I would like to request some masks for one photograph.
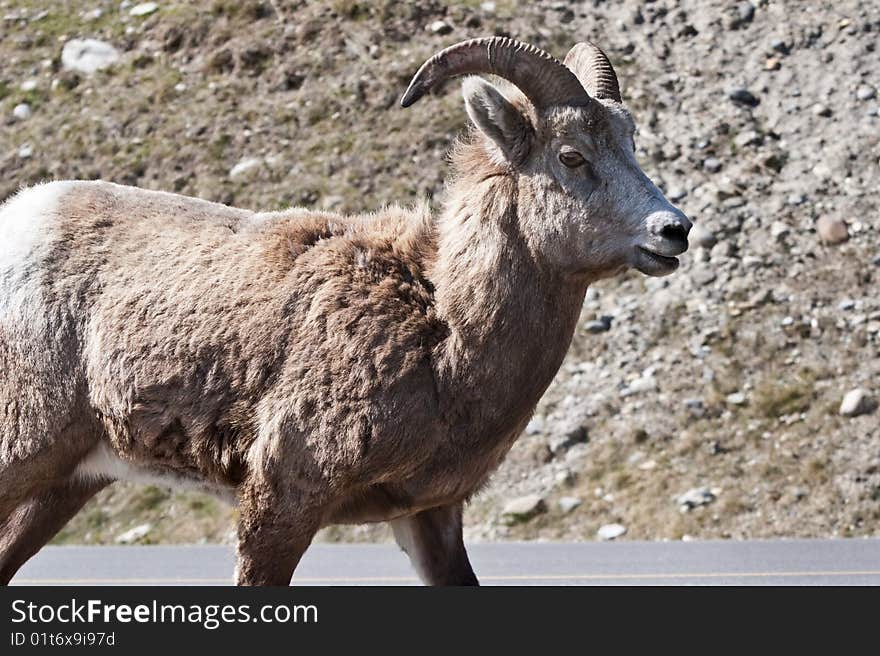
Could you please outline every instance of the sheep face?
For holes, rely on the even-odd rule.
[[[518,181],[520,228],[532,251],[554,268],[568,274],[582,275],[594,281],[632,267],[648,275],[661,276],[677,270],[677,256],[686,251],[690,220],[671,204],[641,170],[635,158],[633,136],[636,127],[630,114],[619,102],[597,100],[584,107],[560,106],[538,113],[522,99],[511,100],[483,79],[471,78],[465,83],[464,94],[469,115],[485,137],[491,157],[514,172]]]

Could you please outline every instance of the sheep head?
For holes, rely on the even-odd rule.
[[[443,80],[460,75],[493,74],[513,84],[518,89],[502,89],[477,76],[466,79],[463,90],[467,111],[489,156],[505,173],[516,178],[519,227],[534,254],[562,272],[595,279],[611,275],[631,266],[648,275],[667,275],[679,266],[676,257],[687,249],[687,235],[691,225],[686,216],[671,204],[641,170],[634,155],[634,121],[622,102],[617,77],[606,55],[592,43],[577,43],[562,63],[537,48],[500,36],[463,42],[446,49],[429,59],[415,76],[400,103],[406,108]]]

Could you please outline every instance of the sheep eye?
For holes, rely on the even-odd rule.
[[[569,168],[575,168],[584,164],[586,160],[581,154],[573,150],[568,150],[559,152],[559,161]]]

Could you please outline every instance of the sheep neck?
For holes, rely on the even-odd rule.
[[[438,316],[449,326],[449,337],[438,346],[436,366],[439,397],[450,422],[478,440],[505,439],[518,434],[560,366],[571,341],[587,287],[585,281],[572,281],[552,272],[529,248],[521,231],[515,179],[500,176],[483,180],[478,192],[450,189],[450,200],[439,221],[437,258],[432,272]]]

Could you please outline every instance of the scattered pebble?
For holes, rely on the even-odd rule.
[[[694,508],[712,503],[717,497],[717,492],[707,487],[693,488],[682,494],[677,496],[674,500],[682,512],[686,512]]]
[[[451,33],[453,29],[451,25],[446,22],[442,20],[436,20],[431,23],[427,26],[427,30],[435,34],[441,35],[445,35]]]
[[[146,2],[135,5],[129,12],[130,16],[140,17],[149,15],[157,11],[159,7],[156,2]]]
[[[785,223],[780,221],[774,221],[771,226],[770,233],[771,231],[771,237],[776,241],[780,241],[789,235],[791,231],[789,226]]]
[[[876,97],[876,89],[870,86],[866,85],[860,85],[856,91],[856,95],[859,100],[865,101],[870,100]]]
[[[710,157],[705,159],[703,163],[703,168],[711,173],[715,173],[721,170],[722,164],[720,160],[714,157]]]
[[[572,511],[578,507],[582,504],[582,500],[577,497],[561,497],[558,502],[559,509],[564,513],[568,513]]]
[[[526,435],[533,435],[542,433],[545,429],[546,421],[543,415],[534,415],[525,428]]]
[[[687,196],[687,191],[680,187],[673,187],[668,191],[667,196],[670,201],[676,202],[681,200]]]
[[[20,86],[21,91],[26,92],[30,92],[35,90],[38,86],[38,81],[35,79],[29,79],[22,82]]]
[[[554,477],[554,482],[558,485],[570,485],[574,483],[576,479],[575,475],[568,468],[558,471]]]
[[[731,405],[742,406],[746,404],[747,398],[745,394],[741,392],[736,392],[730,394],[726,396],[726,402]]]
[[[823,243],[830,244],[837,244],[846,241],[849,237],[849,233],[847,225],[842,219],[831,216],[821,216],[817,222],[816,227],[819,238]]]
[[[688,236],[688,240],[690,245],[705,249],[711,249],[717,242],[715,235],[707,228],[703,225],[695,222]]]
[[[241,160],[230,170],[229,175],[230,179],[237,180],[252,180],[256,178],[264,163],[262,158],[250,157]]]
[[[625,534],[627,530],[625,526],[615,523],[607,524],[600,527],[597,532],[597,537],[603,541],[613,540]]]
[[[602,315],[599,319],[588,321],[584,327],[587,332],[594,334],[607,332],[611,329],[613,317],[606,315]]]
[[[812,173],[818,178],[822,180],[826,180],[832,177],[833,172],[830,166],[823,162],[820,162],[812,168]]]
[[[782,54],[788,54],[789,50],[789,47],[785,41],[781,39],[775,38],[770,43],[771,48],[775,51]]]
[[[548,445],[550,450],[554,455],[558,455],[568,450],[575,445],[588,442],[589,438],[589,433],[587,427],[582,425],[577,425],[569,430],[550,439]]]
[[[13,109],[13,115],[17,120],[23,121],[29,119],[34,114],[29,104],[25,103],[18,103]]]
[[[111,67],[119,61],[121,55],[117,49],[108,43],[94,39],[70,39],[63,47],[61,57],[62,66],[66,70],[86,74],[90,74]]]
[[[657,390],[657,380],[652,376],[642,376],[633,381],[621,391],[621,396],[625,397],[634,394],[642,393]]]
[[[539,495],[532,494],[514,499],[508,502],[503,508],[502,515],[505,521],[509,524],[517,523],[527,521],[533,517],[546,511],[546,504],[543,498]]]
[[[691,271],[690,276],[694,283],[700,286],[705,286],[710,284],[716,280],[717,275],[714,269],[704,265],[705,266],[694,267]]]
[[[18,149],[18,154],[19,158],[24,159],[28,159],[33,156],[34,151],[33,147],[29,144],[24,144]]]
[[[755,130],[747,130],[739,133],[734,139],[734,144],[739,148],[743,148],[754,145],[760,145],[763,140],[762,136]]]
[[[153,525],[146,523],[134,527],[124,532],[116,537],[115,541],[120,544],[130,544],[142,539],[151,531]]]
[[[846,417],[853,417],[873,412],[877,406],[876,400],[871,397],[867,390],[861,388],[857,388],[847,392],[842,401],[839,411],[840,415]]]
[[[758,105],[760,101],[752,92],[745,88],[736,88],[729,92],[728,97],[735,103],[749,107],[754,107]]]

